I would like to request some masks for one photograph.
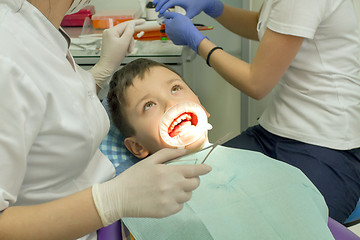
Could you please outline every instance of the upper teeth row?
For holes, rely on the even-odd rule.
[[[174,127],[184,120],[191,120],[191,116],[188,114],[184,114],[182,115],[171,124],[170,129],[170,133],[174,128]]]

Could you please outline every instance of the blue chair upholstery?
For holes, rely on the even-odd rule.
[[[110,119],[110,128],[108,133],[101,143],[99,147],[102,153],[107,156],[114,166],[116,170],[116,176],[130,167],[134,164],[139,161],[139,160],[130,153],[127,149],[124,144],[124,138],[120,131],[113,125]],[[108,108],[107,99],[105,98],[102,103],[108,114],[110,116]]]
[[[104,138],[99,147],[102,153],[107,156],[114,166],[116,171],[116,176],[130,167],[134,164],[139,161],[139,160],[130,153],[127,149],[124,144],[124,137],[116,127],[111,123],[109,132],[105,138]]]
[[[350,216],[348,217],[344,223],[344,225],[348,227],[351,226],[356,225],[354,224],[360,223],[360,198],[354,210]]]

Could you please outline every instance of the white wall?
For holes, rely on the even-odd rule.
[[[210,141],[214,141],[228,132],[232,130],[236,132],[240,133],[241,119],[241,93],[229,84],[216,73],[213,69],[209,68],[201,57],[197,56],[195,60],[185,65],[185,78],[193,89],[198,95],[203,104],[211,114],[210,122],[215,128],[209,132]],[[249,63],[253,60],[258,46],[258,42],[250,41],[250,49],[241,49],[241,43],[242,39],[236,35],[226,30],[214,20],[204,14],[201,14],[193,19],[197,22],[209,25],[214,25],[215,29],[207,33],[208,38],[219,46],[222,46],[226,51],[235,56],[241,58],[243,51],[248,51],[250,56]],[[249,98],[248,109],[248,122],[242,124],[250,126],[257,124],[257,120],[263,112],[271,98],[271,94],[259,101]],[[264,0],[243,0],[249,2],[250,9],[258,12]],[[223,2],[235,7],[242,7],[242,1],[236,0],[223,0]]]
[[[199,97],[201,102],[210,114],[209,122],[213,125],[213,129],[209,133],[209,139],[212,142],[223,136],[230,131],[235,131],[236,133],[240,133],[240,92],[229,84],[218,74],[211,68],[206,63],[199,55],[193,61],[185,63],[184,71],[185,73],[184,77],[190,86]],[[235,56],[240,57],[241,51],[241,38],[227,30],[210,17],[202,13],[193,19],[193,23],[199,23],[211,26],[214,26],[214,30],[203,32],[209,39],[217,45],[222,47],[228,52]],[[241,7],[241,1],[237,0],[223,0],[224,3],[234,6]]]
[[[240,133],[241,119],[241,93],[229,84],[216,73],[213,69],[208,67],[205,62],[201,57],[197,56],[193,61],[185,64],[185,78],[193,89],[198,95],[203,104],[211,115],[209,121],[215,128],[209,132],[210,141],[214,141],[228,132],[232,130],[236,132]],[[207,33],[208,38],[219,46],[222,46],[226,51],[235,56],[241,58],[243,51],[249,51],[249,62],[252,62],[258,46],[258,42],[254,41],[250,41],[250,49],[241,49],[241,43],[242,39],[236,35],[226,30],[214,20],[204,14],[201,14],[193,19],[197,22],[209,25],[214,25],[215,29]],[[265,109],[272,96],[270,93],[267,97],[259,101],[249,98],[248,101],[248,122],[242,125],[251,126],[257,124],[257,120]],[[258,12],[264,0],[243,0],[249,2],[250,9]],[[242,1],[236,0],[223,0],[223,2],[235,7],[242,7]]]

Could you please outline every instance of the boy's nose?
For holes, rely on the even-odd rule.
[[[180,102],[172,100],[171,100],[169,101],[167,101],[165,105],[164,112],[165,112],[169,109]]]

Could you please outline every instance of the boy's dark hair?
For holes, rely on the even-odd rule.
[[[143,58],[139,58],[127,64],[122,68],[115,73],[112,78],[110,84],[110,88],[107,97],[110,113],[111,118],[113,123],[118,128],[125,138],[135,135],[135,131],[129,122],[125,114],[124,109],[127,103],[125,98],[125,94],[128,87],[133,85],[133,81],[137,76],[139,79],[143,79],[146,72],[150,71],[150,68],[158,66],[166,68],[175,73],[181,77],[178,73],[169,67],[161,63],[147,59]]]

